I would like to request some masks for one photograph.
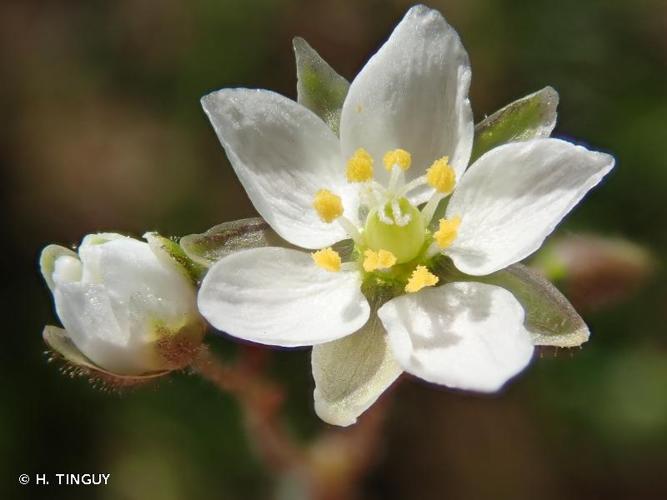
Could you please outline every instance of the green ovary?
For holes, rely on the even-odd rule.
[[[398,264],[407,262],[415,258],[421,250],[425,240],[425,226],[420,212],[406,198],[400,198],[399,205],[402,215],[410,215],[410,221],[402,227],[397,224],[386,224],[379,219],[377,212],[371,212],[367,219],[364,232],[365,242],[368,248],[376,251],[383,250],[390,251],[396,258]],[[389,219],[393,219],[391,204],[387,204],[384,208],[385,214]]]

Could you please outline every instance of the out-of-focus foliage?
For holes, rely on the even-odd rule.
[[[199,107],[198,99],[210,90],[228,86],[271,88],[296,99],[296,80],[292,38],[301,35],[348,81],[385,38],[410,4],[404,1],[193,0],[45,1],[7,0],[0,5],[0,104],[4,112],[0,137],[3,177],[0,187],[5,224],[2,266],[3,345],[0,354],[0,466],[5,473],[0,489],[1,498],[267,499],[271,483],[249,450],[235,403],[195,377],[181,376],[121,395],[92,390],[85,380],[63,378],[43,354],[42,326],[55,320],[49,295],[36,270],[39,250],[49,242],[66,244],[99,229],[141,234],[147,229],[175,235],[201,232],[221,222],[255,215]],[[658,259],[646,286],[626,302],[585,313],[592,335],[582,350],[546,351],[502,396],[482,397],[429,388],[413,383],[400,385],[382,444],[383,457],[366,483],[367,498],[509,498],[659,498],[667,496],[664,468],[667,445],[667,354],[666,205],[667,171],[663,123],[667,112],[667,40],[664,35],[667,6],[661,0],[457,1],[431,1],[458,30],[470,55],[475,75],[470,96],[477,121],[535,89],[551,85],[560,94],[559,117],[553,136],[582,139],[593,148],[612,151],[618,166],[558,230],[563,234],[585,230],[635,241],[647,247]],[[302,439],[321,427],[314,414],[308,352],[276,352],[271,372],[289,388],[287,421]],[[20,473],[112,472],[111,486],[105,489],[19,487],[14,480]],[[221,338],[223,353],[233,356],[236,345]]]
[[[576,234],[554,238],[531,263],[544,274],[564,287],[568,295],[577,308],[583,312],[599,311],[622,303],[632,297],[650,281],[657,270],[657,260],[647,248],[625,239],[596,236],[591,234]]]

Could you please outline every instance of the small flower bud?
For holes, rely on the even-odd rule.
[[[123,381],[118,384],[128,385],[127,381],[155,376],[187,366],[198,352],[206,326],[196,308],[196,292],[189,268],[165,257],[165,253],[156,253],[161,247],[155,244],[157,236],[151,235],[153,245],[132,238],[110,233],[87,235],[76,253],[58,245],[50,245],[43,250],[40,262],[42,273],[53,294],[57,313],[65,329],[45,328],[44,336],[49,346],[78,369],[104,374],[103,381],[114,385],[114,375]]]

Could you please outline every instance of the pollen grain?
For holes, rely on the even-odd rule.
[[[408,293],[413,293],[417,292],[423,288],[436,285],[440,279],[433,274],[423,265],[418,265],[414,270],[405,287],[405,291]]]
[[[311,253],[314,263],[321,268],[331,272],[339,272],[341,268],[341,258],[339,254],[330,247]]]
[[[314,208],[323,222],[330,223],[340,217],[343,213],[343,207],[341,198],[330,191],[325,189],[321,189],[316,194],[313,203]]]
[[[412,159],[411,155],[408,151],[401,149],[396,149],[386,152],[383,158],[383,163],[387,171],[391,171],[394,165],[398,165],[401,169],[401,170],[405,171],[410,168]]]

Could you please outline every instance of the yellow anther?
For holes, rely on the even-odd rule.
[[[456,216],[450,219],[440,219],[439,224],[439,229],[433,235],[436,242],[441,249],[449,247],[456,238],[458,234],[458,230],[461,220],[460,216]]]
[[[408,293],[415,293],[425,287],[437,285],[439,278],[433,274],[424,266],[418,265],[414,270],[405,287],[405,291]]]
[[[373,160],[370,154],[364,148],[358,148],[347,162],[346,177],[349,182],[365,182],[371,180],[373,176]]]
[[[332,272],[336,272],[340,271],[341,265],[341,258],[339,254],[331,248],[322,249],[311,254],[312,258],[316,265],[328,271]]]
[[[439,192],[444,194],[448,194],[453,191],[456,181],[456,176],[453,168],[449,165],[447,155],[437,160],[427,169],[426,177],[428,184]]]
[[[397,165],[404,171],[411,167],[411,155],[409,152],[402,149],[396,149],[387,152],[383,158],[383,163],[385,167],[388,171],[391,171],[394,165]]]
[[[363,268],[367,272],[372,272],[378,269],[389,269],[396,263],[397,259],[392,252],[382,249],[377,252],[369,249],[364,252]]]
[[[323,222],[330,223],[340,217],[343,213],[343,205],[340,197],[325,189],[317,191],[313,202],[313,206]]]

